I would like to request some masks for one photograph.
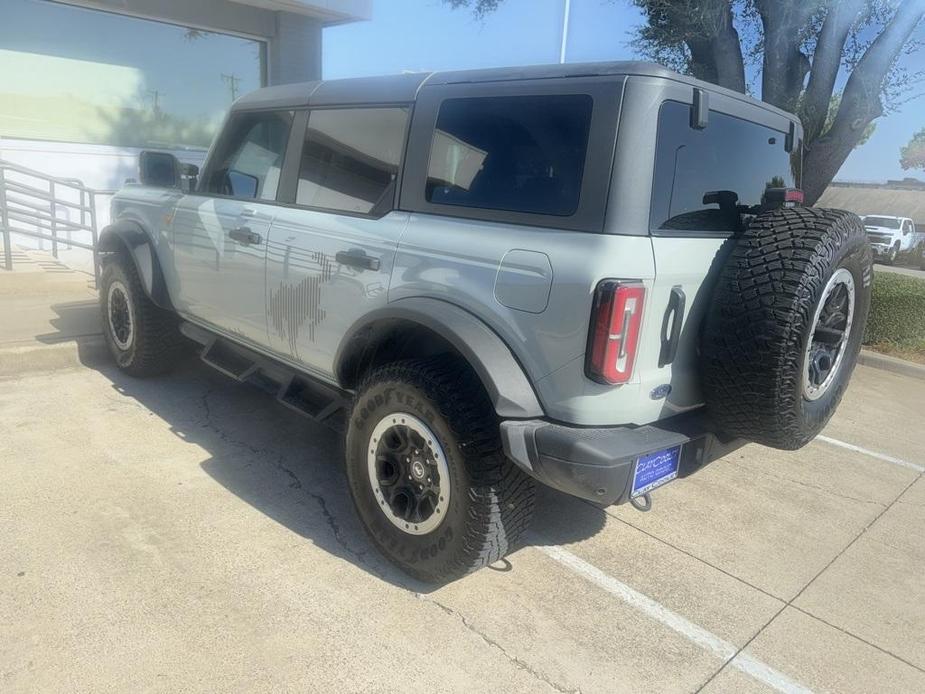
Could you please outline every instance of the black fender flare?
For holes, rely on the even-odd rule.
[[[152,239],[140,223],[130,220],[119,220],[103,229],[99,237],[98,249],[102,255],[124,251],[131,258],[146,294],[157,306],[172,311],[174,309]]]
[[[375,326],[397,321],[414,323],[431,331],[451,345],[471,366],[481,381],[498,415],[507,418],[533,418],[545,416],[535,392],[523,368],[509,347],[489,326],[469,312],[453,304],[438,299],[415,297],[395,301],[366,315],[346,332],[335,356],[334,369],[340,383],[345,384],[350,360],[363,350],[375,333]]]

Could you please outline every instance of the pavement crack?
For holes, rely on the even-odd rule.
[[[458,611],[434,599],[417,592],[412,594],[420,600],[431,604],[458,620],[466,629],[477,636],[489,646],[501,652],[504,657],[515,666],[542,682],[554,690],[563,694],[581,694],[581,688],[570,689],[552,680],[546,675],[518,657],[511,654],[498,642],[480,630],[468,619]]]
[[[203,427],[212,430],[223,443],[242,448],[255,455],[274,457],[274,466],[289,478],[289,488],[300,491],[313,500],[317,505],[333,538],[343,551],[366,569],[381,579],[385,579],[384,573],[369,561],[368,550],[352,548],[344,537],[341,528],[323,496],[307,488],[295,472],[286,466],[286,455],[270,448],[262,448],[237,439],[214,421],[210,400],[215,391],[215,387],[210,387],[199,397],[204,414]]]

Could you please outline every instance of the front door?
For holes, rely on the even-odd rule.
[[[172,225],[172,235],[178,279],[179,309],[195,319],[235,336],[262,346],[267,346],[266,295],[266,255],[270,226],[277,209],[275,203],[293,116],[289,111],[238,112],[231,116],[205,170],[199,192],[184,197],[176,209]]]
[[[395,106],[318,109],[310,111],[301,154],[297,184],[291,192],[293,205],[279,209],[270,230],[266,276],[270,343],[273,350],[326,377],[332,376],[335,353],[347,330],[364,315],[386,303],[392,266],[399,239],[408,221],[408,213],[393,211],[396,180],[407,127],[409,109]]]

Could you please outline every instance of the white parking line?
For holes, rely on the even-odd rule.
[[[786,693],[804,693],[812,691],[775,669],[745,653],[737,653],[737,647],[677,614],[654,600],[601,571],[596,567],[561,547],[553,545],[536,545],[546,555],[635,608],[719,657],[725,662],[778,691]]]
[[[884,454],[880,453],[829,437],[822,435],[817,435],[816,439],[835,446],[861,453],[865,455],[913,470],[920,473],[925,472],[925,466],[923,466]]]

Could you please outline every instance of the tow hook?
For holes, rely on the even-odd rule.
[[[636,497],[631,497],[629,501],[634,508],[642,512],[649,512],[652,508],[652,498],[648,492]]]

